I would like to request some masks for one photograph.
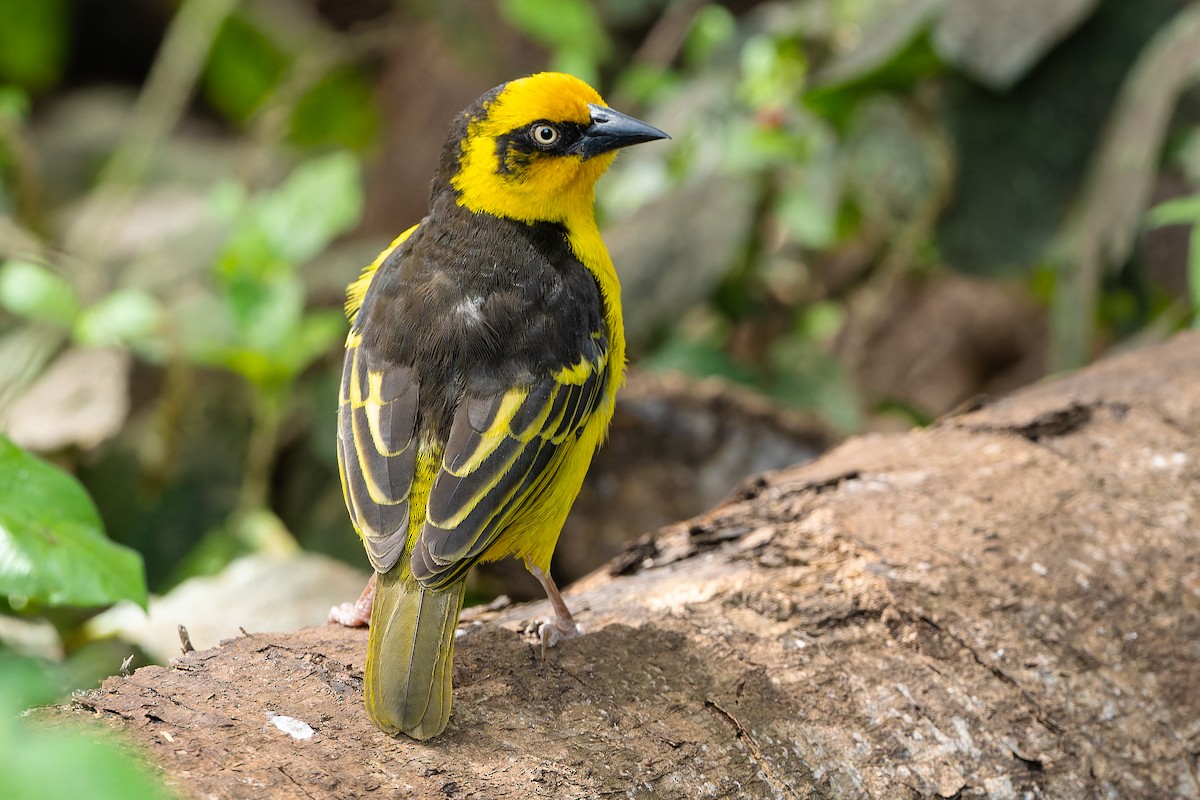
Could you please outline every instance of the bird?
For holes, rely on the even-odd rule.
[[[331,621],[369,626],[363,697],[368,717],[382,731],[425,741],[445,731],[451,710],[453,650],[468,570],[477,563],[512,557],[520,559],[544,587],[555,614],[540,630],[544,647],[581,634],[548,569],[563,523],[610,423],[626,360],[619,278],[597,227],[593,189],[622,147],[671,137],[658,128],[608,107],[591,85],[567,73],[542,72],[503,83],[485,93],[453,120],[431,187],[427,216],[397,237],[347,289],[346,313],[350,319],[338,403],[337,453],[343,493],[351,522],[362,540],[374,573],[359,600],[331,609]]]

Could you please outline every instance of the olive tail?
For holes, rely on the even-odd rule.
[[[440,734],[446,726],[450,715],[452,694],[452,666],[456,627],[464,599],[465,581],[437,590],[424,589],[410,576],[401,577],[398,569],[379,575],[372,608],[364,682],[364,699],[368,715],[377,726],[389,734],[401,732],[416,739],[425,740]]]

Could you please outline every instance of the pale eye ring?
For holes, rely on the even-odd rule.
[[[559,130],[555,126],[545,123],[539,123],[532,126],[530,130],[534,143],[540,147],[549,147],[554,145],[558,141],[560,134]]]

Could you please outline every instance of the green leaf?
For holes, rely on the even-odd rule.
[[[69,16],[66,0],[0,0],[0,76],[0,81],[13,83],[28,89],[46,89],[56,83],[61,74],[66,57],[69,34]]]
[[[70,326],[78,309],[78,299],[69,283],[43,266],[31,262],[12,259],[0,266],[0,305],[16,315],[31,319],[51,322]]]
[[[303,163],[277,188],[251,200],[242,199],[228,186],[221,186],[213,195],[214,206],[222,215],[241,209],[234,221],[234,229],[217,259],[216,271],[221,276],[266,280],[290,272],[302,263],[318,255],[334,237],[351,229],[360,217],[363,204],[358,160],[350,153],[338,152]]]
[[[202,303],[195,307],[180,308],[177,318],[183,340],[191,357],[197,361],[231,370],[257,385],[271,385],[294,378],[300,368],[294,366],[291,356],[298,340],[303,338],[304,288],[297,275],[288,274],[260,281],[244,276],[234,276],[225,280],[217,304]]]
[[[805,52],[798,40],[788,37],[776,37],[760,34],[748,39],[742,48],[741,57],[741,82],[740,91],[751,105],[757,108],[789,107],[807,82],[809,66]]]
[[[33,706],[54,703],[57,693],[50,665],[33,659],[16,656],[0,648],[0,753],[6,752],[4,738],[6,733],[5,722],[10,722],[23,711]]]
[[[363,151],[377,140],[380,127],[379,111],[370,82],[357,69],[343,68],[332,72],[321,80],[300,98],[293,110],[291,124],[291,139],[296,145],[313,148],[334,146]]]
[[[553,66],[561,71],[569,72],[592,83],[597,77],[598,65],[611,50],[611,43],[593,4],[587,0],[502,0],[499,10],[508,22],[536,41],[554,50]]]
[[[187,314],[177,315],[190,353],[203,362],[218,364],[238,373],[262,387],[292,380],[313,358],[343,334],[344,322],[339,319],[336,333],[331,333],[334,326],[319,315],[306,319],[304,287],[296,268],[321,253],[333,238],[356,225],[361,212],[362,198],[358,161],[351,153],[338,152],[303,163],[277,188],[249,199],[231,185],[220,186],[213,195],[214,210],[234,226],[215,263],[214,272],[220,286],[220,309],[209,319],[197,319]]]
[[[7,596],[12,605],[21,606],[30,601],[53,606],[104,607],[125,598],[146,606],[147,591],[141,555],[106,538],[96,507],[80,484],[71,476],[23,451],[8,439],[0,435],[0,596]]]
[[[820,248],[829,247],[836,239],[839,188],[836,184],[838,177],[832,168],[831,162],[813,161],[806,174],[785,176],[774,204],[774,210],[783,229],[795,240],[810,247]]]
[[[250,117],[282,78],[290,59],[261,31],[243,18],[233,16],[227,19],[211,50],[207,67],[203,79],[203,91],[207,98],[219,111],[235,121],[244,122]]]
[[[28,119],[30,108],[30,99],[27,93],[14,86],[0,86],[0,123],[11,124],[19,124]]]
[[[803,97],[804,105],[839,128],[845,126],[860,103],[885,91],[907,96],[913,92],[913,86],[919,81],[943,72],[945,68],[933,48],[928,35],[923,33],[908,41],[904,47],[889,54],[889,58],[880,62],[835,64],[814,78],[812,88]]]
[[[113,742],[101,738],[99,733],[91,735],[76,731],[33,730],[23,730],[6,752],[0,766],[0,796],[14,800],[75,800],[85,797],[94,800],[164,800],[173,797],[164,786],[154,781],[147,766],[137,763],[130,754],[119,750]]]
[[[20,713],[32,705],[53,701],[51,678],[31,660],[0,657],[0,796],[10,800],[65,800],[168,800],[172,795],[151,776],[149,768],[113,741],[110,734],[76,729],[68,726],[49,727],[31,724]]]
[[[299,374],[314,361],[328,351],[335,343],[345,337],[346,323],[344,315],[340,310],[326,309],[312,312],[305,316],[298,328],[296,336],[289,341],[283,355],[283,359],[290,367],[294,374]]]
[[[752,387],[759,383],[759,376],[752,370],[736,362],[722,350],[718,343],[706,338],[694,338],[677,332],[642,363],[650,371],[663,372],[676,371],[699,377],[718,376],[736,383]]]
[[[723,6],[712,2],[698,10],[686,38],[683,49],[685,57],[690,64],[697,65],[705,63],[724,45],[732,40],[737,32],[737,21],[733,14]]]
[[[820,342],[832,342],[844,326],[846,315],[846,307],[838,302],[827,300],[811,303],[798,313],[797,326],[799,334],[809,340]]]
[[[83,311],[76,321],[74,332],[76,340],[82,344],[101,347],[135,343],[151,335],[159,324],[161,312],[158,302],[146,292],[135,289],[123,289],[112,293]]]
[[[1188,274],[1193,314],[1193,327],[1200,328],[1200,223],[1192,228],[1189,240]]]
[[[826,351],[820,343],[801,333],[776,340],[769,346],[766,357],[774,378],[768,389],[769,396],[792,407],[810,410],[824,418],[831,425],[843,431],[850,432],[860,430],[862,425],[861,400],[851,377],[838,359]]]
[[[347,152],[337,152],[307,162],[298,167],[281,186],[262,200],[259,212],[259,223],[274,251],[282,260],[298,265],[318,255],[334,237],[351,229],[360,217],[362,205],[361,181],[357,157]]]
[[[296,275],[285,275],[269,281],[236,280],[227,285],[227,299],[237,327],[238,343],[264,354],[275,354],[283,350],[295,335],[301,322],[304,304],[304,287]]]
[[[1187,224],[1200,225],[1200,194],[1172,199],[1162,203],[1149,210],[1146,215],[1146,223],[1152,227]]]
[[[502,0],[501,11],[507,20],[541,43],[553,46],[561,46],[573,43],[589,42],[594,43],[604,38],[603,27],[591,2],[587,0]]]

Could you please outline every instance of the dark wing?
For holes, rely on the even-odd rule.
[[[353,523],[362,538],[374,569],[382,573],[391,569],[403,553],[408,534],[411,492],[418,448],[415,439],[419,389],[415,369],[380,360],[362,345],[359,333],[352,331],[347,343],[340,394],[338,428],[338,460],[345,500]]]
[[[445,586],[461,576],[492,546],[510,523],[535,506],[593,411],[599,406],[608,378],[608,345],[602,334],[593,334],[587,341],[577,363],[548,373],[531,385],[486,395],[467,392],[456,410],[443,455],[441,468],[430,490],[425,524],[413,550],[412,569],[414,577],[430,589]]]

